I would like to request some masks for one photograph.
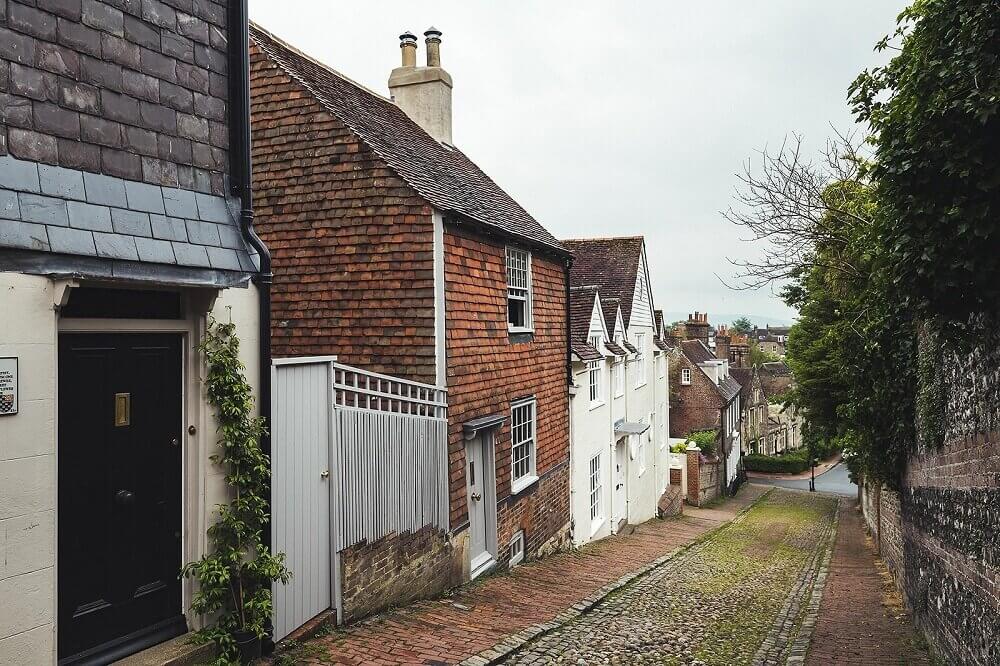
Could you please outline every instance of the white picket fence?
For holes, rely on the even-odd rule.
[[[284,552],[293,577],[288,585],[274,585],[275,637],[277,641],[332,605],[342,617],[339,572],[339,552],[364,541],[371,542],[395,532],[416,531],[428,525],[448,530],[447,423],[447,392],[443,388],[370,372],[338,363],[334,357],[276,359],[272,368],[272,546],[276,552]]]

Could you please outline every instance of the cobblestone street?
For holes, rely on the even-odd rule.
[[[828,556],[838,501],[827,497],[777,490],[725,527],[608,598],[590,612],[531,643],[504,662],[512,664],[717,664],[722,665],[782,663],[789,657],[804,656],[809,635],[798,636],[801,625],[809,626],[816,613],[810,606],[813,585]]]

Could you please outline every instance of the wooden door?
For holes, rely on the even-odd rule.
[[[628,457],[626,439],[622,438],[616,443],[614,461],[614,474],[613,478],[614,488],[612,507],[613,517],[612,527],[616,532],[627,523],[627,461]]]
[[[468,505],[470,528],[470,570],[474,576],[477,571],[492,559],[489,549],[487,511],[485,484],[484,447],[483,436],[479,435],[467,443],[466,450],[467,466],[466,473]]]
[[[181,585],[178,575],[181,567],[182,351],[180,336],[165,334],[93,334],[63,334],[59,339],[58,440],[58,652],[61,663],[104,663],[183,633],[187,629],[181,610]]]

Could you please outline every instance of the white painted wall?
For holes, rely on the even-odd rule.
[[[195,559],[207,549],[207,528],[217,515],[216,505],[229,499],[229,490],[224,480],[224,471],[208,459],[217,451],[217,428],[205,395],[203,358],[197,350],[205,329],[205,292],[192,293],[187,320],[168,322],[141,320],[60,320],[55,311],[56,285],[49,278],[0,272],[0,356],[19,357],[19,414],[0,418],[0,665],[42,664],[55,662],[57,493],[56,390],[58,332],[62,330],[169,331],[185,334],[185,426],[194,425],[197,433],[186,437],[184,457],[184,561]],[[221,291],[212,311],[217,320],[236,323],[246,375],[252,386],[259,387],[258,328],[258,304],[256,287]],[[190,604],[194,583],[184,583],[184,609]],[[197,627],[201,618],[188,618]]]
[[[0,356],[19,357],[19,414],[0,417],[0,664],[41,664],[54,662],[56,461],[55,457],[56,317],[53,307],[53,283],[47,278],[0,272]]]
[[[603,376],[605,401],[596,406],[590,402],[589,389],[589,378],[585,362],[574,362],[573,367],[574,383],[578,388],[570,403],[571,433],[571,512],[573,524],[573,541],[576,546],[611,535],[611,505],[613,477],[612,405],[609,397],[613,390],[610,379],[611,365],[605,361]],[[602,514],[598,520],[592,521],[590,514],[590,460],[600,454],[602,487],[601,493]]]
[[[659,488],[657,464],[660,460],[657,432],[658,428],[652,426],[641,436],[645,452],[643,465],[641,448],[630,443],[628,486],[629,509],[628,513],[629,523],[638,524],[656,516],[657,502],[663,490]],[[642,385],[636,386],[637,377],[641,376],[638,360],[632,359],[628,364],[628,375],[626,383],[626,421],[634,423],[641,422],[654,425],[656,406],[655,392],[658,374],[653,362],[653,342],[654,330],[652,324],[637,327],[633,319],[629,324],[628,338],[634,346],[639,347],[637,333],[644,333],[642,347],[646,381]]]

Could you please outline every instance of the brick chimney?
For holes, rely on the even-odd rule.
[[[731,337],[727,328],[725,325],[720,325],[715,336],[716,350],[715,348],[716,358],[723,360],[730,361],[730,351]]]
[[[391,98],[404,112],[438,142],[452,143],[452,91],[453,85],[451,77],[441,66],[440,47],[442,32],[432,27],[425,32],[426,56],[426,66],[420,68],[416,64],[417,37],[408,31],[399,36],[402,59],[401,66],[392,70],[388,84]]]
[[[701,340],[707,347],[709,344],[709,339],[710,327],[707,313],[701,313],[696,310],[693,314],[689,315],[688,320],[685,324],[685,334],[687,339],[692,340]]]

